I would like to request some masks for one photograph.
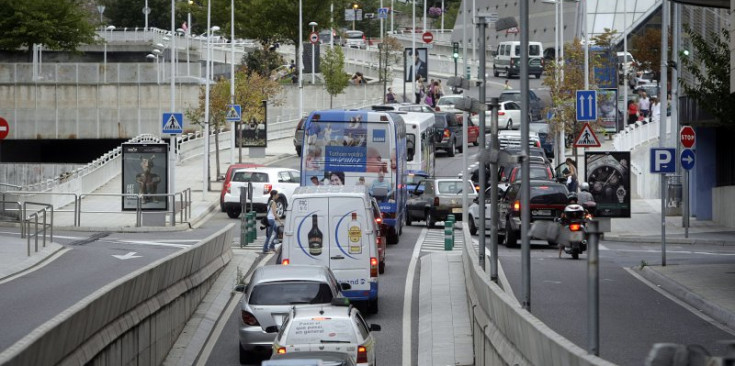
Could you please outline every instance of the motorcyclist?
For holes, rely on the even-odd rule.
[[[594,212],[596,208],[596,203],[593,196],[589,191],[589,185],[587,182],[583,182],[580,184],[580,188],[581,192],[578,195],[578,204],[585,208],[588,212],[594,215]]]
[[[583,220],[585,216],[585,210],[579,203],[579,197],[573,193],[569,195],[568,203],[561,215],[560,222],[562,226],[569,226],[573,220]],[[558,245],[559,253],[558,251],[558,256],[560,259],[564,248],[564,245]]]

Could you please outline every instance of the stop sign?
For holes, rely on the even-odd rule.
[[[425,32],[424,32],[422,36],[422,40],[427,44],[432,42],[433,40],[433,35],[431,32],[427,31]]]
[[[692,147],[695,143],[696,135],[694,129],[690,126],[685,126],[681,128],[680,133],[680,139],[681,143],[684,147],[688,149]]]
[[[0,117],[0,140],[4,139],[8,136],[10,128],[8,123],[4,118]]]

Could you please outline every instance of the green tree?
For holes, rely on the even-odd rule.
[[[242,62],[246,67],[247,72],[255,72],[265,77],[270,76],[271,72],[280,66],[284,64],[283,57],[278,53],[266,46],[265,47],[247,53],[243,58]]]
[[[94,25],[89,22],[91,14],[83,9],[79,0],[25,0],[21,1],[9,0],[0,0],[0,27],[3,31],[0,35],[0,49],[13,51],[22,48],[27,48],[30,57],[33,44],[43,44],[47,49],[66,51],[76,51],[79,45],[96,43],[96,37]]]
[[[343,92],[344,90],[349,84],[350,76],[344,72],[344,55],[341,47],[334,47],[332,48],[328,48],[324,55],[320,56],[321,68],[323,76],[325,81],[326,89],[330,96],[330,107],[332,109],[333,97]]]
[[[730,40],[730,35],[727,29],[723,27],[721,35],[710,31],[706,37],[691,29],[688,24],[684,24],[684,30],[691,40],[695,52],[696,58],[685,56],[680,57],[682,66],[691,74],[691,83],[681,77],[680,79],[686,95],[695,100],[703,109],[707,111],[724,125],[728,127],[735,127],[733,116],[735,112],[735,97],[730,92],[730,52],[729,48]]]
[[[403,46],[396,38],[389,36],[388,35],[380,45],[379,52],[380,63],[379,74],[379,80],[383,82],[383,88],[384,102],[386,102],[385,98],[388,80],[392,80],[393,74],[391,66],[400,62],[402,54]]]

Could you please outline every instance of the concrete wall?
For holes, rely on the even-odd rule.
[[[732,203],[735,196],[735,186],[724,186],[722,187],[715,187],[711,189],[712,201],[713,222],[725,226],[735,228],[735,207]]]
[[[614,364],[592,355],[555,332],[520,306],[517,300],[508,294],[494,282],[490,281],[487,273],[477,264],[476,255],[470,252],[472,236],[466,223],[463,223],[464,237],[466,241],[462,253],[467,291],[469,297],[473,339],[476,366],[518,365],[561,366],[586,366],[591,365],[610,366]]]
[[[230,224],[194,246],[152,263],[102,288],[42,325],[0,355],[0,365],[79,365],[84,364],[107,365],[158,365],[162,362],[189,318],[213,283],[218,273],[231,259],[232,234],[231,229],[234,224]]]

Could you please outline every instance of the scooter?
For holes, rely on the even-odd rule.
[[[571,255],[573,259],[578,259],[580,254],[587,250],[587,240],[586,225],[589,215],[583,207],[575,203],[566,205],[562,217],[556,220],[561,224],[562,238],[558,244],[563,248],[564,252]]]

